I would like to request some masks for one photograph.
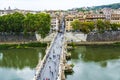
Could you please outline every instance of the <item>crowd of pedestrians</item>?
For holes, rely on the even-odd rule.
[[[48,56],[47,54],[46,59],[43,63],[43,66],[39,73],[39,75],[38,75],[36,80],[57,80],[59,70],[60,58],[62,51],[63,42],[64,36],[64,22],[63,20],[62,27],[61,28],[62,32],[58,33],[55,39],[53,44],[51,44],[52,46],[50,50],[49,51]]]
[[[58,32],[57,37],[54,42],[50,50],[46,60],[44,63],[44,67],[43,67],[41,72],[40,72],[38,80],[57,80],[57,77],[59,69],[60,57],[62,50],[63,35],[63,33],[59,33]]]

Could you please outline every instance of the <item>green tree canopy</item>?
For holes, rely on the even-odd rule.
[[[72,25],[73,30],[80,30],[82,25],[81,26],[81,22],[78,20],[74,20],[76,21],[71,22],[71,27]]]
[[[106,21],[104,22],[105,24],[105,30],[110,30],[111,29],[111,25],[110,21]]]
[[[103,32],[105,29],[105,23],[101,20],[97,20],[97,28],[99,32]]]
[[[71,22],[71,27],[72,25],[73,30],[76,30],[74,31],[78,30],[82,31],[84,33],[88,33],[94,29],[94,23],[92,22],[81,22],[78,20],[74,20],[76,21]]]
[[[40,36],[44,38],[49,32],[50,30],[51,21],[51,18],[49,14],[41,13],[35,15],[40,18],[38,20],[36,23],[37,31],[37,32],[42,35]]]
[[[73,29],[73,30],[77,31],[75,30],[79,30],[84,33],[88,33],[94,30],[96,30],[101,33],[105,31],[106,30],[114,30],[114,31],[119,29],[120,28],[120,24],[112,23],[109,22],[111,21],[107,21],[97,20],[95,24],[95,22],[81,22],[78,20],[73,20],[75,21],[71,22],[71,25]]]
[[[49,14],[44,13],[40,13],[34,14],[29,13],[25,15],[24,15],[21,13],[15,12],[15,13],[2,16],[0,16],[0,32],[16,32],[14,33],[18,32],[16,33],[22,32],[26,33],[27,32],[39,32],[37,33],[41,34],[42,37],[44,37],[49,33],[50,27],[51,18]]]

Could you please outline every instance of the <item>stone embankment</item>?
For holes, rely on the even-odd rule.
[[[69,44],[69,42],[73,42],[81,44],[91,44],[91,42],[96,42],[95,44],[99,42],[107,43],[116,42],[120,41],[120,31],[107,31],[103,33],[98,33],[92,32],[88,34],[84,34],[79,32],[74,33],[76,32],[66,32],[65,35],[66,40]],[[23,34],[22,33],[18,35],[11,33],[0,33],[0,43],[5,43],[3,42],[7,43],[12,42],[10,43],[14,42],[12,43],[19,42],[29,42],[34,41],[47,42],[51,42],[54,37],[56,33],[54,33],[56,32],[52,33],[43,39],[39,36],[41,35],[36,34],[32,34],[31,36],[31,34],[27,34],[26,36]]]
[[[89,42],[98,41],[104,41],[102,42],[107,41],[120,41],[120,31],[107,31],[103,33],[98,33],[92,32],[87,35],[87,37],[86,41],[91,41]]]
[[[18,34],[12,33],[1,33],[0,31],[0,43],[9,42],[28,42],[37,41],[36,36],[33,34],[27,33],[29,34],[25,35],[22,33]]]
[[[120,41],[120,31],[105,31],[104,33],[100,33],[92,32],[88,34],[86,34],[75,32],[77,33],[73,32],[74,33],[70,32],[67,32],[65,35],[66,39],[68,43],[71,42],[77,42],[75,43],[80,42],[106,42],[110,41],[108,42],[116,41]]]
[[[1,33],[0,31],[0,44],[16,44],[30,42],[34,42],[38,41],[43,42],[51,42],[53,39],[56,33],[52,33],[44,38],[43,40],[39,34],[33,34],[29,33],[26,35],[25,35],[22,33],[18,34],[12,33]]]
[[[87,37],[87,34],[79,33],[67,32],[65,34],[66,41],[69,42],[77,42],[86,41]]]

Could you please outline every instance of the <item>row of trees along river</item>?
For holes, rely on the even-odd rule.
[[[33,32],[31,33],[37,32],[42,35],[41,36],[41,37],[45,37],[49,32],[50,28],[50,24],[51,20],[50,15],[45,13],[41,13],[33,14],[29,13],[25,14],[25,15],[21,13],[15,12],[15,13],[2,16],[0,16],[0,32],[4,32],[3,33],[5,32],[10,33],[15,32],[13,33],[18,33],[23,32],[24,34],[28,32]]]
[[[106,21],[98,20],[94,22],[81,22],[78,20],[76,20],[71,23],[71,24],[74,31],[80,30],[81,31],[84,33],[88,33],[94,30],[95,30],[101,33],[102,32],[107,31],[105,30],[109,31],[111,30],[115,31],[119,29],[120,28],[120,24],[112,23],[109,22],[111,21]]]

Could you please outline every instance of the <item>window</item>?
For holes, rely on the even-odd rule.
[[[66,19],[66,21],[69,21],[69,19]]]
[[[73,21],[73,19],[70,19],[70,21]]]

